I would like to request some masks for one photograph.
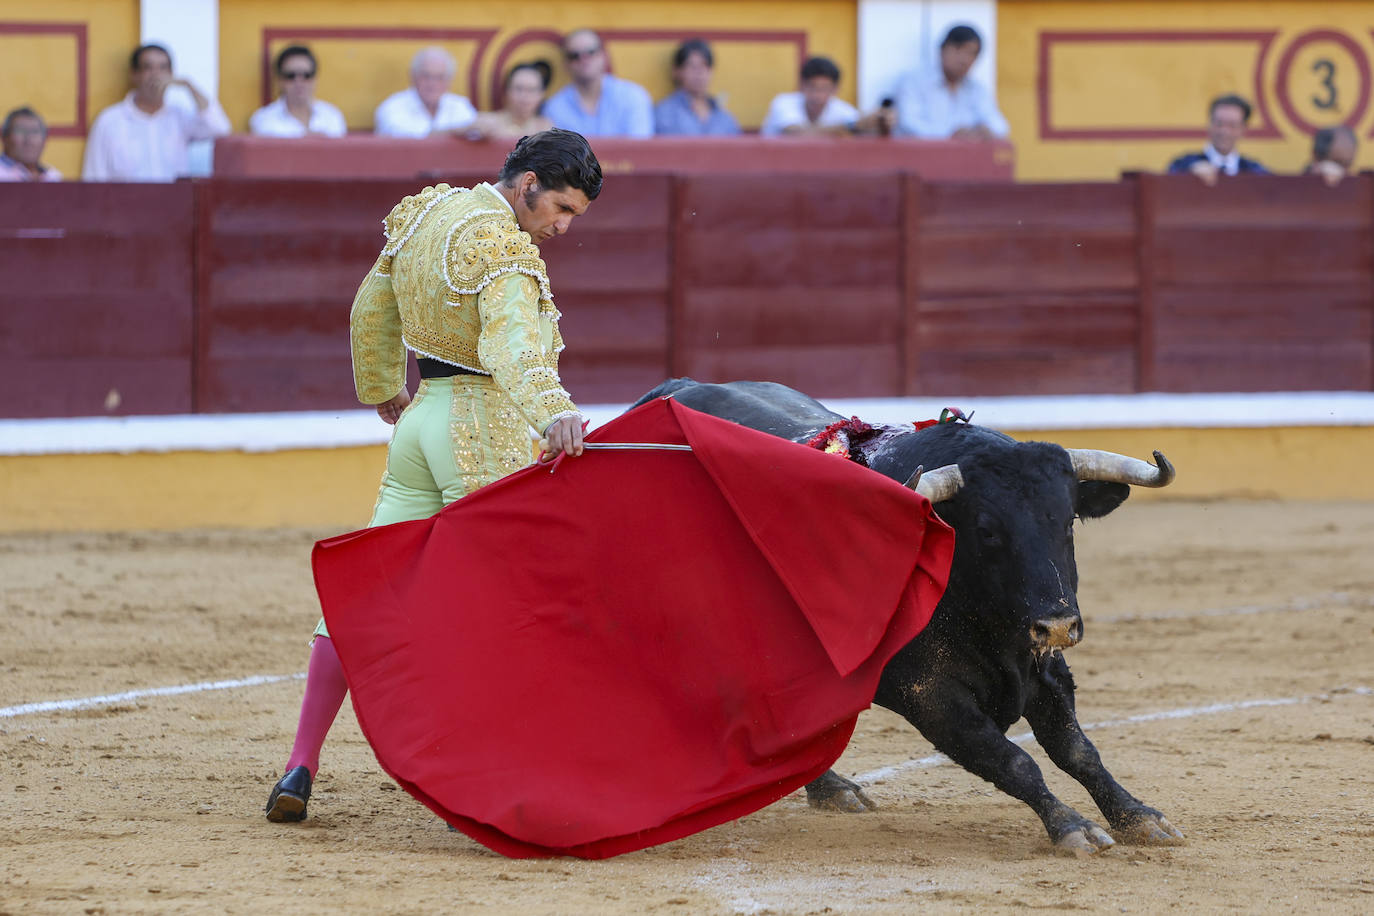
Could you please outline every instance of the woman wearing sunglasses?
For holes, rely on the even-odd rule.
[[[279,98],[252,114],[249,123],[250,132],[257,136],[290,137],[317,136],[340,137],[347,132],[346,121],[338,108],[314,97],[317,65],[314,55],[305,46],[293,45],[282,50],[275,59],[275,69],[279,90]]]

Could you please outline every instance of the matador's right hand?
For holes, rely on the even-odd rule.
[[[378,414],[386,423],[394,425],[410,402],[411,398],[407,390],[403,387],[400,392],[391,399],[375,406]]]
[[[575,456],[583,455],[583,419],[579,416],[568,416],[555,421],[546,428],[541,446],[544,452],[541,461],[548,462],[565,453]]]

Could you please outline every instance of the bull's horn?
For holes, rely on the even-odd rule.
[[[1155,488],[1166,486],[1175,479],[1175,469],[1160,451],[1154,451],[1155,466],[1142,460],[1106,451],[1083,449],[1067,449],[1076,475],[1079,480],[1102,480]]]
[[[907,487],[924,496],[932,503],[939,503],[952,497],[964,483],[958,464],[950,464],[933,470],[927,473],[923,471],[923,466],[918,468],[905,483]]]

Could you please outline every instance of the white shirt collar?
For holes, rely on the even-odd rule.
[[[498,198],[510,211],[513,217],[516,215],[513,207],[510,202],[501,191],[489,182],[484,182],[479,185],[486,189]]]
[[[1235,175],[1239,172],[1240,158],[1238,152],[1233,149],[1228,155],[1224,156],[1217,151],[1210,141],[1204,148],[1204,154],[1209,162],[1228,175]]]

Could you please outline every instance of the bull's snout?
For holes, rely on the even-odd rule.
[[[1081,618],[1076,616],[1071,618],[1038,619],[1031,627],[1031,639],[1034,647],[1041,650],[1071,648],[1081,640],[1083,631]]]

